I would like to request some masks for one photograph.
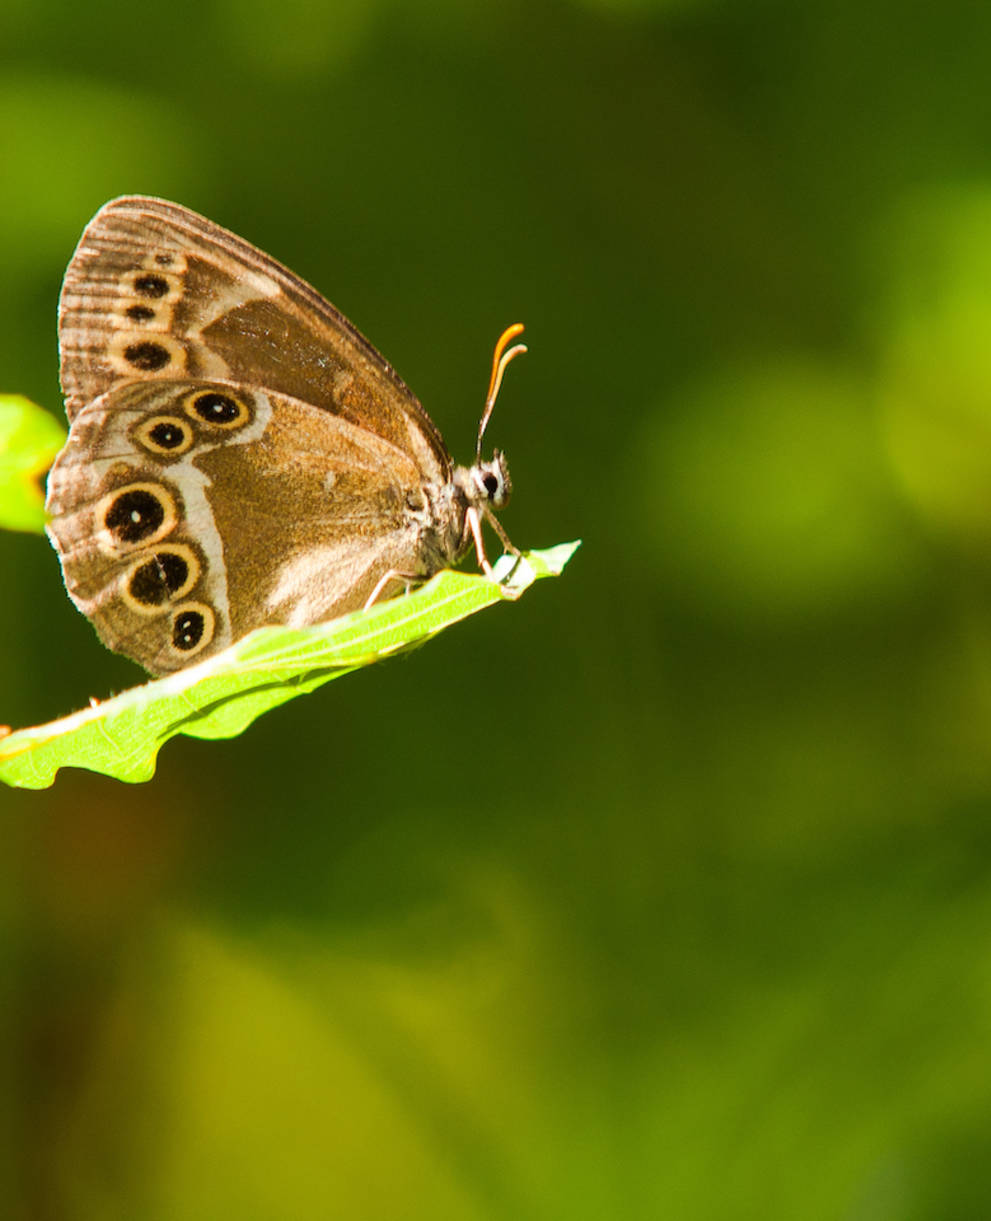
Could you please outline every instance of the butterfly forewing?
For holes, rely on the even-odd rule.
[[[232,380],[277,391],[330,412],[389,441],[412,457],[427,482],[444,482],[450,477],[451,461],[441,436],[412,393],[370,343],[319,293],[280,264],[228,231],[178,205],[148,197],[124,197],[106,204],[87,226],[67,271],[60,304],[61,375],[69,420],[85,405],[123,381],[198,378]]]

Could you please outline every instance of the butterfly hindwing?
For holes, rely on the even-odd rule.
[[[128,653],[154,673],[168,672],[215,652],[262,623],[309,624],[361,606],[387,571],[411,572],[417,562],[417,539],[407,512],[419,493],[419,473],[412,459],[387,441],[343,419],[285,395],[232,381],[155,380],[121,384],[79,410],[48,482],[49,533],[59,553],[69,594],[111,648]]]

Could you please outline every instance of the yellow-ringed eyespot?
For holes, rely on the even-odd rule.
[[[213,610],[208,605],[198,602],[186,602],[173,611],[170,622],[170,644],[172,649],[187,658],[197,653],[207,646],[213,638],[215,630],[215,616]]]
[[[142,373],[156,373],[168,370],[170,375],[176,375],[185,368],[186,359],[184,346],[174,337],[156,329],[151,331],[121,330],[114,334],[109,344],[108,353],[114,364],[121,372],[131,376]]]
[[[248,403],[226,390],[198,390],[186,397],[183,408],[191,418],[216,428],[233,429],[245,424],[252,418]]]
[[[95,517],[99,538],[103,545],[113,552],[153,544],[166,536],[177,524],[177,512],[174,498],[163,486],[148,482],[136,482],[115,489],[103,497],[96,506]]]
[[[141,614],[155,614],[170,602],[183,598],[192,590],[199,578],[201,570],[200,560],[191,547],[185,544],[162,544],[150,554],[145,553],[132,564],[124,581],[121,594],[131,608]]]
[[[137,300],[145,302],[160,301],[167,298],[175,298],[181,295],[181,280],[173,272],[155,269],[140,269],[129,274],[124,281],[127,292]]]
[[[144,421],[133,430],[133,437],[143,448],[157,455],[168,457],[178,456],[185,453],[194,443],[194,431],[189,421],[177,416],[163,415],[152,417]]]

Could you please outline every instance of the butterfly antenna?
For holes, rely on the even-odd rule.
[[[479,427],[476,455],[476,462],[481,462],[481,449],[483,436],[494,407],[505,369],[515,357],[527,351],[526,345],[518,344],[510,348],[508,346],[524,329],[523,323],[510,325],[501,335],[495,346],[491,375],[484,408]]]

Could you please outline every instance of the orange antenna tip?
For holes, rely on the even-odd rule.
[[[497,341],[495,347],[491,374],[482,417],[479,428],[476,455],[476,461],[480,460],[482,438],[495,404],[505,370],[509,363],[519,355],[527,351],[527,347],[521,343],[511,347],[507,346],[526,329],[523,324],[517,323],[506,328]]]

